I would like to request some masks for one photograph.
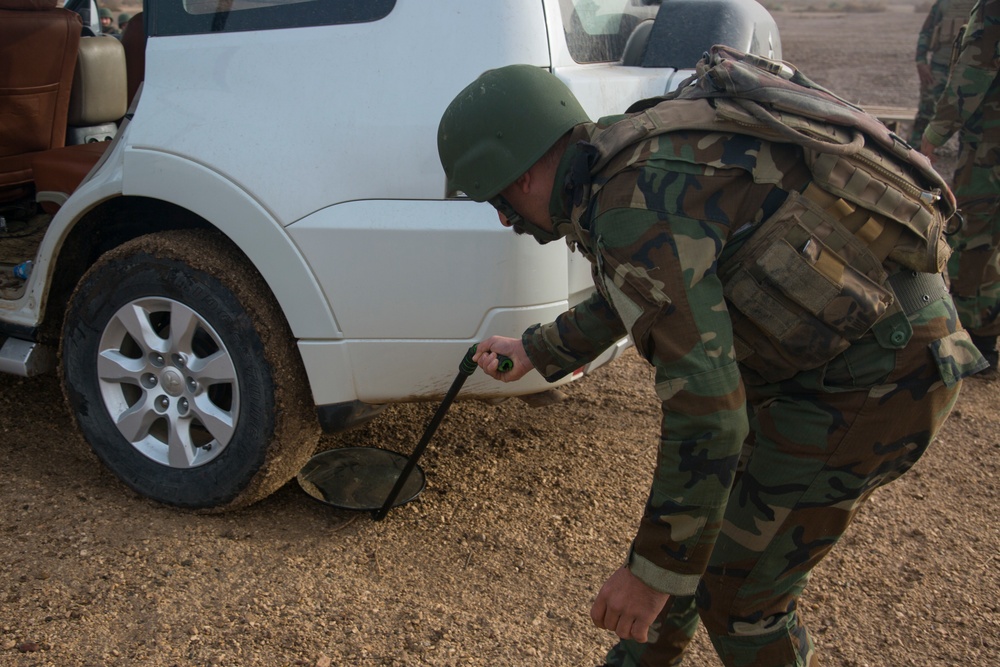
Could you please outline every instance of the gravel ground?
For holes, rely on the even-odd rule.
[[[657,439],[659,410],[649,369],[632,353],[567,390],[569,401],[534,410],[518,400],[496,406],[460,401],[453,406],[422,461],[429,483],[423,496],[376,524],[367,516],[334,510],[309,498],[293,482],[251,508],[224,515],[191,514],[156,505],[125,489],[97,462],[68,419],[56,379],[0,377],[0,665],[20,667],[370,665],[390,666],[501,665],[590,666],[598,663],[614,638],[590,625],[589,606],[601,583],[622,561],[644,501]],[[971,379],[936,444],[906,477],[875,494],[837,550],[818,567],[801,605],[828,667],[1000,665],[1000,536],[996,524],[1000,431],[995,408],[999,385]],[[777,14],[787,58],[821,83],[862,104],[915,107],[917,82],[911,54],[922,16],[893,7],[878,14]],[[324,436],[320,448],[363,443],[410,451],[437,406],[409,405],[392,408],[372,424],[342,437]],[[719,665],[702,633],[697,635],[689,665]]]

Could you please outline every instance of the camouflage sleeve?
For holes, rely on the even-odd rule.
[[[655,390],[661,402],[660,440],[651,486],[629,556],[629,570],[653,589],[677,595],[693,594],[716,541],[742,446],[749,430],[743,384],[735,358],[732,324],[716,268],[730,231],[755,218],[773,187],[752,181],[752,162],[766,152],[766,164],[778,164],[783,158],[764,150],[759,141],[736,135],[680,133],[649,142],[654,156],[639,168],[623,171],[602,186],[591,226],[597,259],[598,278],[607,297],[630,331],[637,350],[655,369]],[[748,169],[706,166],[714,161],[744,164]]]
[[[942,14],[940,6],[942,0],[937,0],[931,8],[926,18],[918,35],[916,54],[916,62],[927,63],[932,39],[935,28],[940,23]]]
[[[924,137],[935,146],[943,145],[952,135],[968,123],[979,110],[1000,69],[1000,0],[982,0],[974,6],[966,32],[963,38],[959,55],[951,69],[945,89],[937,102],[935,114],[924,132]]]
[[[596,358],[602,352],[628,333],[615,311],[599,293],[595,292],[590,298],[559,316],[554,322],[544,325],[536,324],[526,330],[522,336],[522,341],[529,358],[536,369],[550,382],[558,380]]]
[[[692,594],[716,540],[741,446],[748,430],[743,387],[734,357],[731,324],[723,299],[721,282],[714,272],[717,254],[723,243],[723,231],[713,225],[672,211],[613,207],[595,220],[605,286],[615,307],[630,330],[638,351],[655,367],[657,397],[662,401],[661,435],[652,485],[628,561],[632,572],[651,587],[672,594]],[[707,180],[692,176],[689,185]]]

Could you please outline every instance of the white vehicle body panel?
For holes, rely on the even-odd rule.
[[[494,333],[517,336],[531,323],[550,320],[593,290],[588,264],[558,243],[543,247],[501,228],[492,209],[466,201],[445,201],[445,178],[436,154],[436,124],[451,97],[485,69],[519,61],[550,67],[549,33],[541,2],[438,2],[433,12],[415,0],[401,0],[388,18],[370,23],[204,36],[154,37],[148,41],[145,87],[126,141],[123,193],[164,199],[200,214],[234,240],[268,281],[299,340],[318,405],[356,399],[372,402],[439,396],[447,390],[465,348]],[[622,110],[625,101],[662,92],[671,72],[568,63],[556,73],[581,93],[581,100],[593,118]],[[530,393],[550,386],[536,374],[512,386],[473,378],[463,395]],[[463,30],[453,31],[448,16],[460,14]],[[419,60],[398,57],[416,48]],[[308,95],[301,94],[303,77],[308,83]],[[317,64],[303,73],[304,61]]]
[[[96,117],[24,112],[48,143],[13,140],[17,179],[0,188],[0,372],[28,376],[58,371],[75,423],[96,454],[126,485],[148,498],[178,507],[236,509],[283,486],[314,452],[319,430],[340,431],[376,417],[387,403],[441,399],[451,388],[470,347],[494,334],[517,337],[535,323],[548,322],[595,294],[590,263],[559,241],[543,246],[502,226],[494,209],[448,190],[437,152],[438,121],[453,98],[485,70],[521,63],[551,71],[569,86],[592,119],[623,113],[633,102],[673,90],[711,43],[777,45],[776,25],[753,0],[591,0],[234,0],[218,3],[183,0],[144,0],[141,20],[133,17],[121,41],[94,34],[72,52],[73,30],[28,45],[15,59],[38,58],[37,72],[62,72],[23,89],[63,92],[56,107],[108,109]],[[503,400],[552,388],[537,371],[508,384],[463,366],[461,399]],[[622,354],[631,342],[625,337],[554,384],[569,383]],[[68,0],[63,9],[92,17],[98,12],[94,0]],[[45,55],[60,55],[61,67],[41,66]],[[113,136],[111,144],[87,144],[89,138]]]
[[[134,147],[195,156],[254,196],[284,226],[325,207],[346,201],[374,199],[438,199],[444,196],[444,176],[436,154],[436,126],[447,104],[458,91],[488,67],[520,60],[547,68],[549,61],[544,18],[540,2],[435,2],[432,11],[421,1],[400,0],[389,16],[376,22],[280,30],[150,38],[147,45],[146,80],[131,142]],[[455,31],[451,15],[460,15],[461,30]],[[418,58],[408,59],[406,53],[420,53]]]
[[[665,68],[625,67],[616,63],[577,64],[566,45],[560,0],[499,0],[488,2],[398,0],[387,17],[371,22],[309,27],[150,37],[146,46],[145,79],[132,120],[124,126],[101,166],[69,199],[51,223],[23,298],[0,304],[4,320],[27,328],[40,324],[52,264],[73,226],[86,213],[115,196],[161,200],[195,214],[233,241],[263,276],[286,316],[304,357],[314,400],[320,405],[356,400],[382,402],[440,397],[446,390],[468,345],[492,334],[516,336],[533,323],[547,321],[588,296],[593,288],[588,262],[558,242],[542,247],[501,228],[491,207],[447,197],[444,174],[437,157],[436,130],[441,114],[454,95],[486,69],[521,62],[549,69],[568,84],[593,119],[623,111],[632,101],[665,93],[689,72]],[[536,392],[550,387],[536,373],[509,385],[478,377],[470,380],[463,395],[495,397]],[[618,345],[601,358],[602,362],[622,351]]]

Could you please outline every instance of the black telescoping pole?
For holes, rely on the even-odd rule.
[[[429,442],[445,415],[448,409],[468,377],[472,375],[477,367],[476,363],[472,361],[477,346],[473,345],[467,352],[459,366],[459,372],[439,407],[432,418],[421,439],[408,460],[380,509],[373,513],[374,521],[380,521],[385,517],[407,481],[417,462],[424,452]],[[513,366],[512,360],[499,354],[500,367],[501,373],[510,370]]]

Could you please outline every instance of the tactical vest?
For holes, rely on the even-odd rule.
[[[936,52],[942,49],[947,49],[946,54],[950,54],[957,37],[959,36],[964,25],[968,23],[975,0],[948,0],[942,3],[942,13],[940,21],[934,27],[928,47],[931,52]]]
[[[801,146],[812,180],[803,192],[790,192],[782,207],[754,228],[750,237],[733,252],[723,252],[718,268],[733,321],[737,359],[758,371],[767,381],[778,381],[826,363],[883,320],[892,324],[883,331],[886,347],[904,347],[912,331],[895,292],[910,289],[902,280],[891,281],[887,267],[906,268],[906,276],[933,276],[931,290],[943,297],[942,271],[951,251],[942,233],[955,208],[954,196],[927,159],[871,116],[808,80],[792,67],[716,45],[698,64],[695,75],[671,95],[635,103],[626,117],[591,136],[590,183],[577,195],[571,215],[575,237],[586,247],[589,234],[582,223],[601,186],[618,172],[635,166],[635,159],[611,159],[628,148],[629,156],[642,154],[634,146],[660,134],[682,129],[743,134]],[[635,308],[617,303],[622,297],[595,263],[598,284],[620,312]],[[595,248],[583,248],[585,253],[600,261]]]

